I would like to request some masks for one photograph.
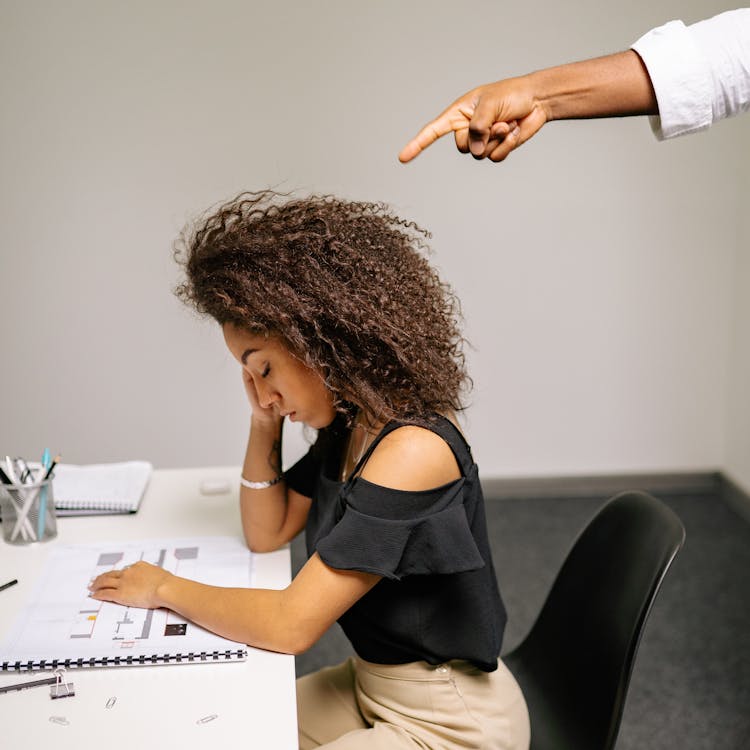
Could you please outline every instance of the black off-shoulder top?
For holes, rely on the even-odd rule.
[[[465,659],[487,673],[496,669],[507,616],[498,589],[487,535],[484,503],[476,466],[463,436],[449,420],[436,416],[418,424],[440,435],[451,448],[463,473],[460,479],[440,487],[420,492],[403,491],[376,485],[357,475],[384,435],[404,425],[396,422],[387,424],[359,462],[349,481],[337,481],[340,459],[347,432],[338,421],[322,431],[308,453],[286,472],[286,485],[313,500],[305,531],[308,555],[316,553],[331,568],[376,573],[384,578],[338,620],[360,658],[376,663],[396,664],[422,660],[435,665],[454,659]]]

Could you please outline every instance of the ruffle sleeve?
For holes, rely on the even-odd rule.
[[[317,542],[316,549],[323,562],[336,569],[355,570],[374,573],[397,581],[406,576],[461,573],[482,568],[485,564],[474,539],[463,503],[456,502],[437,512],[410,519],[389,519],[366,514],[345,503],[343,515],[330,532]]]

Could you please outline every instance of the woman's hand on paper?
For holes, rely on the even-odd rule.
[[[112,602],[129,606],[152,609],[163,606],[158,594],[159,586],[173,576],[160,567],[140,561],[122,569],[109,571],[98,576],[89,584],[90,596],[95,599]]]

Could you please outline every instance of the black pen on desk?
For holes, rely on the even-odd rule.
[[[0,585],[0,591],[2,591],[18,583],[18,579],[14,579],[4,584]]]
[[[0,693],[4,693],[34,687],[46,685],[53,685],[59,682],[58,677],[54,676],[30,681],[29,682],[17,683],[9,685],[0,686]]]

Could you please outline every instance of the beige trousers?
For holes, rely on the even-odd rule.
[[[463,661],[453,661],[436,667],[421,661],[397,666],[375,664],[353,657],[342,663],[299,678],[297,682],[299,741],[300,750],[323,747],[330,750],[370,750],[406,748],[429,750],[449,750],[473,748],[485,750],[528,750],[530,738],[529,719],[526,705],[516,680],[501,661],[496,672],[486,673]]]

